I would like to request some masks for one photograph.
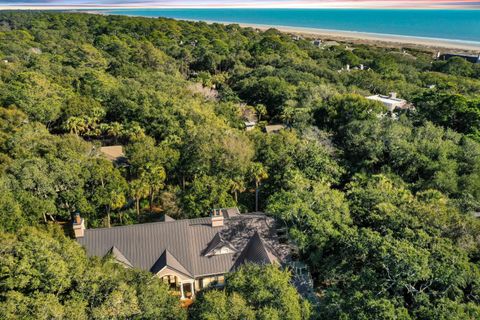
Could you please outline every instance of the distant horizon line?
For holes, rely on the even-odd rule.
[[[480,6],[457,5],[453,6],[446,5],[428,6],[423,7],[381,6],[362,7],[354,6],[170,6],[166,5],[158,6],[120,6],[116,5],[112,6],[107,6],[103,5],[99,6],[90,6],[74,5],[70,6],[66,5],[37,5],[33,6],[27,5],[5,5],[0,3],[0,10],[73,10],[78,9],[82,10],[109,9],[341,9],[376,10],[374,9],[383,10],[389,9],[394,10],[456,10],[480,10]]]

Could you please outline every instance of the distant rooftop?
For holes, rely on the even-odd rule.
[[[478,63],[480,63],[480,53],[475,55],[464,54],[452,53],[446,53],[444,54],[438,54],[438,59],[441,60],[448,60],[451,58],[455,57],[459,57],[465,59],[465,60],[475,64]]]
[[[367,99],[379,101],[383,103],[399,103],[406,102],[406,100],[398,98],[394,98],[390,96],[382,95],[375,95],[367,97]]]
[[[410,106],[406,100],[398,98],[395,93],[392,92],[389,96],[383,95],[374,95],[366,97],[367,99],[375,101],[378,101],[385,105],[389,111],[392,111],[396,109],[405,109],[409,107],[411,107]]]
[[[287,127],[283,124],[276,124],[272,125],[266,125],[265,128],[265,132],[268,133],[275,133],[280,131],[286,128]]]
[[[122,145],[116,145],[112,146],[105,146],[100,148],[101,153],[110,161],[114,162],[115,161],[120,161],[126,158],[125,157],[125,156]]]

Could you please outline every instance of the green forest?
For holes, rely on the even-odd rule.
[[[2,11],[0,19],[0,319],[299,319],[480,319],[480,220],[474,217],[480,210],[480,66],[457,57],[436,62],[433,51],[340,43],[335,46],[317,48],[309,39],[298,39],[274,29],[263,31],[232,25],[75,13]],[[109,259],[88,258],[84,250],[67,234],[73,214],[84,216],[88,229],[156,221],[163,213],[177,219],[207,216],[212,208],[238,207],[243,212],[263,211],[287,227],[289,238],[298,246],[300,258],[311,268],[319,303],[313,305],[300,298],[289,281],[289,273],[275,267],[247,266],[227,276],[225,289],[208,291],[198,297],[189,310],[183,309],[161,280],[141,271],[123,269]],[[390,114],[384,105],[364,97],[393,92],[416,107]],[[99,147],[108,145],[123,145],[129,166],[118,166],[104,158]],[[256,114],[259,122],[252,131],[245,131],[245,113]],[[268,134],[263,128],[269,124],[284,124],[285,130]]]

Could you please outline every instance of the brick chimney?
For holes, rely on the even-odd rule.
[[[211,221],[211,226],[214,227],[222,227],[224,224],[224,218],[221,209],[214,209],[212,210]]]
[[[79,213],[75,213],[75,214],[73,222],[73,229],[75,238],[80,238],[84,236],[85,227],[85,223],[83,218],[80,217]]]

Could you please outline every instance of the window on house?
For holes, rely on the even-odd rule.
[[[163,277],[162,278],[163,282],[168,285],[171,290],[176,290],[179,286],[179,284],[177,280],[177,277],[172,275],[168,275]]]
[[[213,280],[213,278],[211,277],[206,277],[202,279],[202,286],[203,288],[207,288]]]
[[[233,253],[233,249],[232,251],[229,247],[226,246],[224,246],[220,248],[216,250],[215,250],[214,254],[216,255],[221,254],[226,254]]]
[[[225,283],[225,279],[224,275],[220,275],[218,276],[208,277],[202,278],[201,282],[202,284],[202,289],[211,286],[223,286]]]
[[[199,279],[195,280],[195,289],[196,291],[200,291],[202,289],[201,284],[201,280],[197,280]]]

